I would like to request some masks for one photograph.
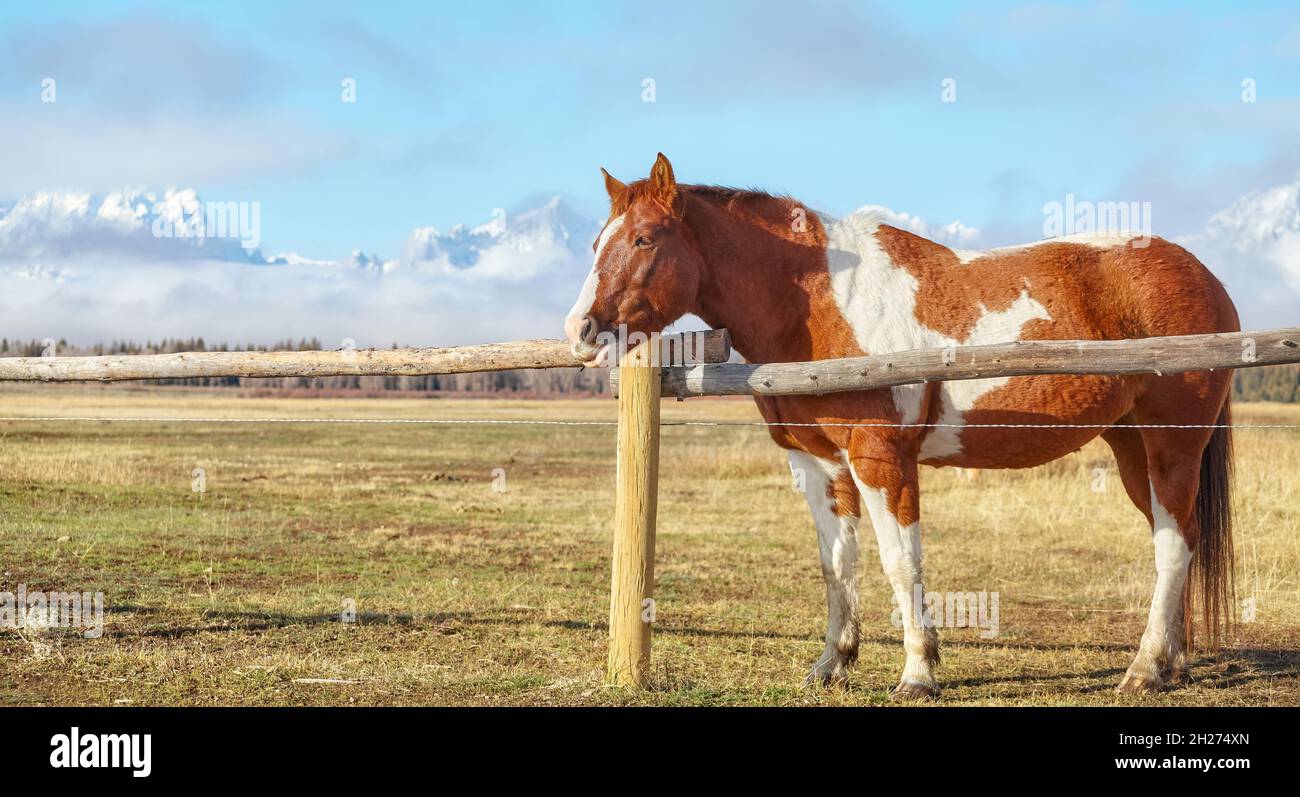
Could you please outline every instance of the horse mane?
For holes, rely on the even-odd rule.
[[[775,195],[759,189],[717,185],[684,184],[679,183],[677,187],[679,192],[697,197],[728,210],[765,205],[769,203],[776,203],[782,206],[798,202],[788,195]],[[628,184],[622,207],[613,211],[615,215],[640,198],[652,198],[649,179],[642,179]]]

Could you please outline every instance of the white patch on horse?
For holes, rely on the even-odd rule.
[[[827,237],[827,259],[835,301],[854,333],[857,344],[869,355],[916,349],[1019,341],[1025,323],[1036,319],[1051,320],[1046,308],[1028,294],[1028,285],[1007,309],[993,313],[982,307],[980,317],[965,340],[957,340],[922,325],[915,316],[918,282],[907,270],[895,264],[875,237],[883,218],[873,212],[855,213],[842,220],[822,219]],[[945,382],[940,391],[944,423],[962,423],[965,414],[982,395],[1008,383],[1006,378]],[[961,451],[959,429],[938,428],[930,430],[922,442],[921,460],[936,459]],[[891,388],[903,424],[920,422],[926,385],[908,385]]]
[[[1010,376],[984,379],[943,382],[939,390],[940,414],[936,423],[947,424],[930,429],[922,440],[919,455],[921,461],[939,460],[961,453],[960,429],[954,426],[964,423],[966,415],[981,397],[1009,383]],[[981,316],[962,345],[979,345],[1020,340],[1024,324],[1032,320],[1051,320],[1043,305],[1030,297],[1025,289],[1006,310],[991,313],[981,306]]]
[[[578,297],[565,319],[565,330],[570,340],[575,342],[582,323],[594,304],[598,282],[598,268],[602,252],[610,239],[624,223],[624,215],[619,215],[609,221],[599,236],[591,269],[585,280]]]

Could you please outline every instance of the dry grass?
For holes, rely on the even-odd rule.
[[[821,648],[825,600],[812,527],[801,498],[791,491],[784,458],[759,427],[666,427],[663,436],[654,691],[641,694],[602,687],[613,474],[612,427],[514,426],[377,426],[62,422],[0,422],[0,588],[103,590],[109,609],[105,637],[87,640],[68,632],[0,631],[0,704],[871,704],[883,702],[901,667],[902,649],[869,534],[864,541],[861,591],[865,641],[851,688],[803,692],[797,685]],[[1300,704],[1300,431],[1238,432],[1238,591],[1256,604],[1256,622],[1239,624],[1224,654],[1194,659],[1191,685],[1142,699],[1112,693],[1140,638],[1153,579],[1149,536],[1099,443],[1040,470],[975,474],[925,470],[923,488],[929,589],[1000,593],[1000,634],[985,640],[973,629],[943,630],[943,702],[978,704]],[[115,389],[9,387],[0,392],[0,415],[268,416],[613,419],[612,402],[252,399]],[[664,418],[755,419],[748,401],[666,402]],[[1300,422],[1300,407],[1240,406],[1237,422]],[[343,600],[356,600],[358,623],[339,621]],[[191,491],[193,468],[206,470],[207,492]],[[507,492],[492,491],[493,468],[505,469]],[[1096,468],[1105,470],[1104,491],[1095,492]],[[354,683],[297,683],[306,677]]]

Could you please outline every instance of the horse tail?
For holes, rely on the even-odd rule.
[[[1183,597],[1185,635],[1189,649],[1194,641],[1195,607],[1198,603],[1207,650],[1218,649],[1222,634],[1231,627],[1235,605],[1234,559],[1230,494],[1233,471],[1233,453],[1231,427],[1231,397],[1224,400],[1215,428],[1202,454],[1195,514],[1199,532]]]

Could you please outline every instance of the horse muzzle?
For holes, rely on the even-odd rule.
[[[566,319],[565,326],[566,336],[571,345],[571,350],[574,355],[588,364],[597,364],[604,349],[609,347],[596,344],[599,332],[598,324],[591,315],[578,317],[572,316]]]

